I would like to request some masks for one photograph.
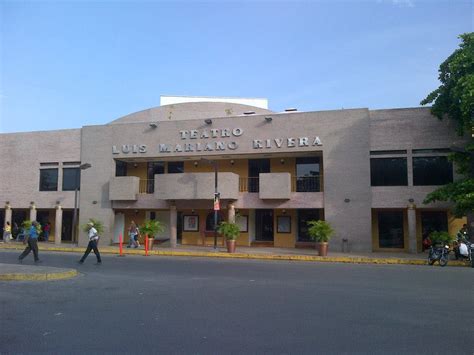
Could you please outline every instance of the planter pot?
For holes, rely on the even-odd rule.
[[[148,238],[148,249],[151,250],[153,249],[154,240],[156,239],[153,238]]]
[[[233,253],[235,252],[236,242],[235,240],[226,240],[226,244],[228,253]]]
[[[326,242],[321,242],[317,244],[318,246],[318,252],[319,256],[327,256],[328,248],[328,243]]]

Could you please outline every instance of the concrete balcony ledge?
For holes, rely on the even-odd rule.
[[[155,175],[155,188],[154,195],[156,199],[161,200],[212,200],[214,196],[214,185],[215,181],[214,173],[183,173],[179,174],[165,174]],[[239,196],[239,175],[227,172],[218,173],[218,189],[221,199],[237,200]]]
[[[110,180],[109,187],[109,200],[126,201],[133,201],[137,200],[137,196],[139,191],[139,177],[131,176],[123,176],[119,177],[114,177]]]
[[[259,173],[259,195],[260,199],[290,199],[291,195],[291,178],[290,173]]]

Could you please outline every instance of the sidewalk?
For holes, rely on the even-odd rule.
[[[384,252],[376,253],[366,252],[368,253],[344,253],[336,251],[331,251],[331,245],[329,248],[328,257],[323,257],[317,256],[317,251],[313,249],[296,249],[268,247],[246,247],[238,246],[235,254],[229,254],[224,247],[220,246],[215,251],[212,246],[201,246],[179,245],[175,248],[171,248],[167,243],[159,245],[154,245],[152,250],[148,252],[149,255],[168,256],[232,258],[245,259],[276,260],[281,260],[323,262],[357,263],[362,264],[396,264],[419,265],[427,265],[427,253],[416,254]],[[39,242],[38,244],[40,251],[47,251],[84,253],[85,247],[79,247],[73,244],[65,244],[57,245],[53,243]],[[19,250],[24,249],[24,244],[17,242],[0,243],[0,249],[14,249]],[[103,254],[119,254],[119,247],[115,245],[113,246],[106,246],[100,245],[100,252]],[[123,255],[146,255],[143,247],[135,249],[129,249],[124,246],[123,251]],[[453,260],[449,260],[448,266],[468,266],[467,262]]]

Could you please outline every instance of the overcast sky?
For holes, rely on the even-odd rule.
[[[194,1],[10,1],[0,0],[0,132],[12,132],[77,128],[87,125],[101,125],[131,113],[159,105],[159,95],[258,97],[268,98],[270,109],[279,111],[292,106],[305,111],[367,107],[371,109],[419,106],[419,102],[438,85],[438,67],[459,45],[458,34],[473,31],[473,7],[471,1],[374,0],[370,1],[223,1],[202,2]]]

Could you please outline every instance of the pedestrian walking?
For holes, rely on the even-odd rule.
[[[131,221],[131,222],[128,233],[129,239],[129,244],[127,247],[127,248],[131,248],[133,246],[134,248],[138,248],[140,246],[138,238],[139,238],[139,230],[135,222],[133,221]]]
[[[34,259],[35,263],[37,263],[42,262],[39,260],[38,253],[38,247],[37,243],[38,239],[38,222],[34,221],[33,221],[30,228],[28,232],[25,236],[22,243],[27,244],[27,245],[25,249],[21,255],[19,256],[19,260],[21,263],[23,259],[32,251],[33,251]]]
[[[4,227],[3,238],[4,243],[9,243],[12,238],[11,230],[11,226],[9,221],[7,221]]]
[[[81,259],[79,261],[80,264],[84,263],[85,260],[91,251],[92,250],[93,250],[97,258],[97,263],[95,264],[101,264],[101,258],[100,253],[98,249],[98,244],[99,236],[96,229],[95,230],[94,225],[91,221],[87,224],[88,228],[88,232],[89,242],[85,252]]]

